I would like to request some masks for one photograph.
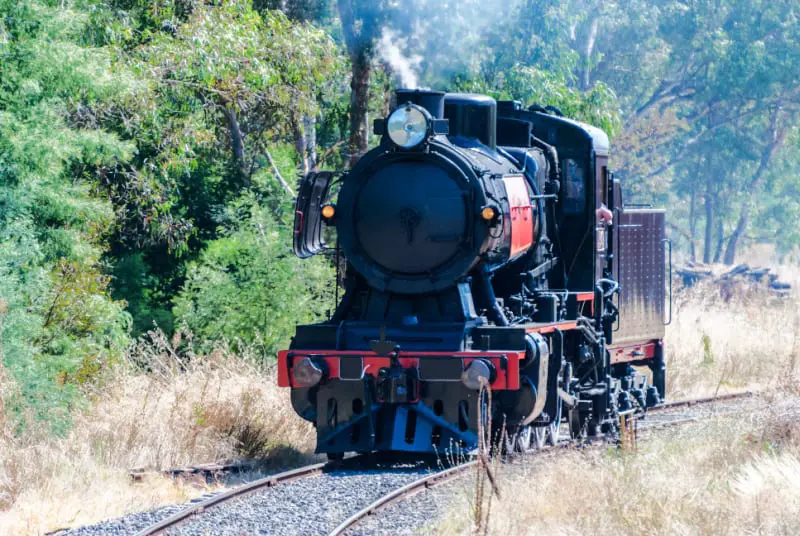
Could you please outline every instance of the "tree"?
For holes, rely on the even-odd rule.
[[[349,123],[350,136],[348,145],[350,165],[354,165],[357,160],[368,149],[368,133],[367,117],[369,102],[369,93],[374,47],[381,21],[385,15],[382,2],[360,2],[356,0],[337,0],[343,35],[350,61],[351,69]]]
[[[21,411],[26,407],[61,430],[66,423],[68,407],[75,402],[76,386],[97,380],[105,369],[121,357],[128,342],[129,316],[124,310],[124,303],[110,298],[103,257],[114,217],[110,202],[93,194],[98,186],[89,170],[98,165],[111,166],[126,162],[132,157],[133,145],[83,119],[82,113],[97,102],[127,93],[130,89],[125,73],[111,70],[109,50],[83,46],[80,40],[83,18],[70,9],[60,10],[38,1],[22,3],[11,0],[0,0],[0,259],[0,353],[4,365],[19,383],[22,400],[13,404]]]
[[[230,206],[229,210],[247,213],[244,217],[238,215],[220,231],[221,237],[209,243],[197,261],[189,264],[186,282],[176,299],[175,312],[178,322],[186,327],[202,344],[211,345],[223,339],[230,341],[234,347],[254,346],[265,360],[273,358],[281,348],[286,348],[297,324],[314,322],[333,309],[333,282],[335,278],[331,264],[322,257],[303,261],[296,258],[286,246],[290,239],[291,230],[287,227],[274,228],[273,217],[251,197],[246,196]]]
[[[295,169],[283,167],[278,163],[285,143],[296,144],[306,137],[300,126],[304,116],[316,117],[321,107],[340,86],[344,64],[330,36],[309,24],[294,22],[278,11],[255,12],[248,1],[233,1],[198,3],[181,17],[150,22],[149,6],[123,16],[95,18],[104,29],[97,34],[122,36],[116,43],[120,66],[135,72],[140,79],[134,94],[92,110],[105,125],[136,143],[137,153],[128,164],[96,170],[115,205],[119,222],[112,250],[115,261],[115,294],[128,300],[135,319],[136,334],[152,328],[155,318],[163,329],[172,330],[172,301],[184,283],[187,263],[193,262],[208,243],[217,238],[225,208],[248,190],[257,191],[276,214],[274,225],[285,225],[286,203],[294,193]],[[308,153],[296,155],[300,168],[308,167]],[[139,32],[124,30],[125,25],[140,28]]]
[[[799,96],[797,88],[798,56],[798,29],[796,7],[790,2],[769,3],[728,0],[721,2],[630,2],[618,11],[615,5],[598,5],[586,11],[588,19],[579,17],[574,35],[586,44],[595,32],[598,36],[591,48],[596,51],[593,67],[583,55],[584,82],[601,79],[617,89],[627,117],[622,136],[637,155],[638,175],[629,175],[630,152],[622,154],[623,174],[646,196],[644,200],[677,201],[678,216],[672,228],[694,245],[698,218],[705,219],[704,259],[735,263],[736,253],[747,232],[752,211],[763,201],[760,194],[771,159],[786,141],[787,125],[797,121]],[[659,125],[657,138],[637,135],[655,118],[677,118]],[[695,210],[699,200],[704,204],[704,211]],[[591,30],[597,19],[599,31]],[[698,190],[698,180],[706,186]],[[663,188],[672,181],[675,187]],[[586,67],[593,70],[586,77]]]

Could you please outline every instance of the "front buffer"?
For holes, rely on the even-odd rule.
[[[525,352],[398,352],[387,357],[371,352],[360,352],[289,350],[278,354],[278,385],[290,388],[293,407],[300,416],[314,423],[317,431],[316,452],[334,454],[349,452],[393,451],[441,453],[445,451],[474,449],[478,443],[479,418],[488,413],[481,410],[480,385],[485,382],[495,391],[515,391],[520,389],[520,363],[525,357]]]

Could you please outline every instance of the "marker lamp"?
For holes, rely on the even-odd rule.
[[[294,366],[292,370],[292,375],[295,387],[310,387],[316,385],[322,380],[324,373],[322,367],[310,358],[306,357],[298,361]]]
[[[414,105],[407,104],[396,109],[390,116],[387,123],[387,132],[390,139],[397,145],[402,148],[411,148],[417,145],[423,141],[427,135],[429,124],[428,119],[422,109]]]
[[[321,210],[321,213],[324,219],[332,219],[335,215],[335,208],[334,206],[329,204],[330,205],[324,205]]]
[[[479,359],[472,361],[468,367],[463,372],[461,378],[462,383],[469,389],[476,390],[491,383],[491,379],[493,366],[487,361]]]

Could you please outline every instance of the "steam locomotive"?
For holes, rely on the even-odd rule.
[[[608,169],[609,140],[600,129],[566,118],[557,109],[496,100],[486,96],[421,90],[397,90],[393,112],[373,125],[382,142],[345,173],[313,172],[302,178],[297,200],[294,227],[294,253],[303,258],[325,251],[335,251],[344,293],[330,319],[317,324],[297,326],[290,348],[278,354],[278,384],[290,388],[294,411],[317,427],[317,450],[336,460],[346,452],[407,451],[422,453],[474,448],[488,421],[508,432],[507,449],[524,450],[558,441],[561,423],[566,421],[572,437],[615,435],[621,415],[639,412],[662,402],[665,394],[664,325],[668,322],[665,211],[624,205],[620,183]],[[326,246],[335,231],[336,247]]]

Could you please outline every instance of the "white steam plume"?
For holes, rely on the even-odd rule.
[[[407,39],[403,39],[398,37],[397,33],[388,28],[384,28],[380,38],[376,44],[376,48],[379,58],[388,65],[398,80],[400,87],[411,89],[416,89],[419,81],[418,71],[423,58],[418,55],[406,55],[403,51],[407,46]]]
[[[396,79],[396,84],[412,88],[423,86],[446,87],[453,75],[476,73],[482,61],[496,54],[487,44],[492,33],[502,30],[503,26],[518,16],[524,0],[385,0],[381,3],[386,6],[384,27],[375,43],[377,58],[389,66]]]

